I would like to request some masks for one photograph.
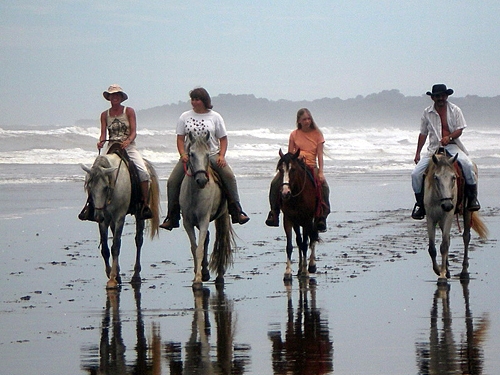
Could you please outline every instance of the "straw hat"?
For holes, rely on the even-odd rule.
[[[127,95],[118,84],[111,84],[113,85],[109,86],[108,90],[103,92],[103,95],[105,99],[109,101],[110,100],[109,98],[111,94],[116,93],[121,93],[124,101],[128,99],[128,97]]]

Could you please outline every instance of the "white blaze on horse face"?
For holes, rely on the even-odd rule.
[[[283,176],[281,192],[283,197],[289,196],[291,194],[290,183],[290,175],[289,177],[290,172],[289,165],[287,164],[283,164]]]

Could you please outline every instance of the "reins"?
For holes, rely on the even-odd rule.
[[[183,165],[185,175],[189,177],[194,177],[195,179],[197,175],[201,173],[202,175],[203,173],[208,180],[209,178],[209,173],[205,170],[198,170],[191,174],[189,173],[188,162],[184,162]]]
[[[307,171],[306,166],[302,166],[299,164],[300,167],[304,169],[304,172],[303,185],[300,191],[296,194],[291,194],[291,197],[296,197],[302,194],[305,189],[306,184],[307,180]],[[280,186],[282,187],[286,185],[291,189],[291,186],[289,182],[287,183],[282,183]]]

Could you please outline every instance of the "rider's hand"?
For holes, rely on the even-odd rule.
[[[227,164],[224,156],[219,154],[217,161],[217,165],[222,168],[226,166]]]

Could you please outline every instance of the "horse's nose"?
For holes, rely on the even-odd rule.
[[[201,177],[196,179],[196,184],[197,182],[198,187],[202,189],[207,185],[208,179]]]
[[[285,200],[290,198],[291,196],[291,192],[288,190],[285,191],[285,189],[282,193],[282,199],[286,199]]]
[[[446,201],[441,204],[441,208],[446,212],[450,212],[454,207],[453,203],[450,201]]]

